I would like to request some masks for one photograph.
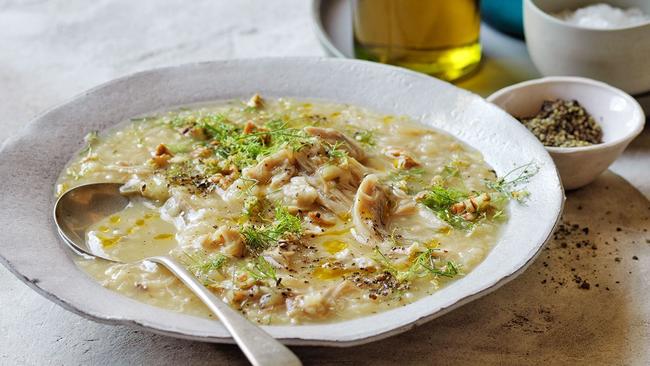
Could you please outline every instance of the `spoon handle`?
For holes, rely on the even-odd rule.
[[[218,298],[192,275],[186,268],[171,257],[164,256],[150,257],[147,260],[164,265],[186,285],[192,292],[198,296],[219,319],[228,330],[250,362],[255,366],[273,366],[277,365],[288,366],[303,365],[294,353],[259,327],[251,322]]]

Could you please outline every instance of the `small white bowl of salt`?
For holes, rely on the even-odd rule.
[[[544,76],[563,75],[586,77],[606,82],[631,94],[641,94],[650,91],[650,0],[608,0],[606,4],[601,1],[569,0],[525,0],[524,9],[524,24],[526,40],[530,55],[537,68]]]

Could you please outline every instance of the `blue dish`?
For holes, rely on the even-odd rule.
[[[523,23],[523,17],[522,0],[481,0],[481,14],[483,21],[500,31],[522,39],[524,38]]]

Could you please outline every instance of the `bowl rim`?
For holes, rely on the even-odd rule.
[[[310,14],[312,22],[312,28],[323,49],[328,53],[337,58],[349,58],[338,49],[332,42],[326,30],[322,20],[321,13],[323,2],[322,0],[311,0]]]
[[[543,146],[549,151],[553,153],[564,154],[578,152],[585,152],[606,149],[615,146],[627,143],[633,139],[641,133],[645,125],[645,115],[641,106],[632,96],[622,90],[603,82],[588,78],[572,76],[549,76],[530,80],[511,85],[495,92],[486,98],[487,101],[492,103],[500,107],[502,106],[494,102],[496,99],[528,87],[544,84],[559,83],[585,85],[594,86],[605,90],[614,95],[624,98],[632,107],[635,113],[639,117],[632,120],[635,122],[635,127],[619,138],[601,143],[587,146],[573,147],[563,147]],[[510,113],[505,109],[503,110]]]
[[[550,14],[546,12],[539,8],[535,2],[535,0],[525,0],[526,4],[530,6],[533,11],[538,13],[543,18],[555,24],[563,26],[571,29],[583,31],[590,31],[602,33],[633,30],[646,28],[650,29],[650,20],[643,23],[631,26],[612,28],[598,28],[584,27],[569,23]]]

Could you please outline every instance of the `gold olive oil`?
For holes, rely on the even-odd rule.
[[[479,0],[354,0],[354,37],[356,58],[397,65],[435,76],[447,80],[454,80],[467,74],[479,64],[481,57],[481,48],[479,40],[480,23]]]

